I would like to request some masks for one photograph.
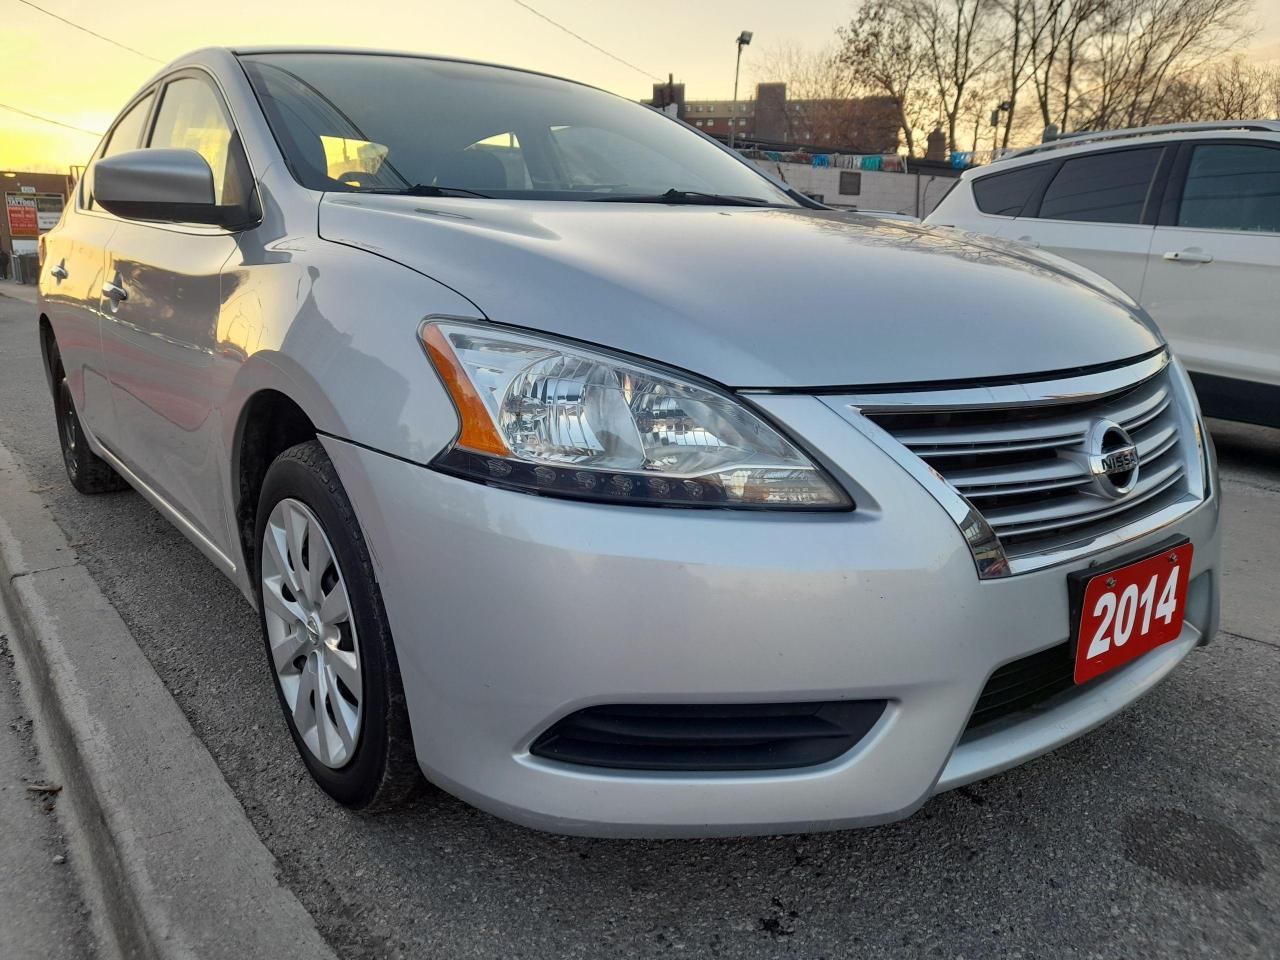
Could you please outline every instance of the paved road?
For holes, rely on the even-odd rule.
[[[1228,533],[1225,632],[1214,646],[1198,652],[1143,702],[1093,735],[1006,775],[936,799],[906,822],[876,829],[815,836],[705,841],[597,841],[554,837],[514,827],[437,792],[405,813],[373,819],[341,811],[317,792],[296,759],[278,711],[252,611],[214,569],[139,497],[129,492],[86,500],[72,493],[62,474],[29,306],[0,298],[0,440],[21,457],[60,523],[205,741],[294,890],[344,957],[517,958],[690,956],[700,958],[988,957],[1077,958],[1280,957],[1280,577],[1280,432],[1225,425],[1217,430],[1224,466]]]

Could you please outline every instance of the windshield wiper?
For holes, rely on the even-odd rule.
[[[761,198],[718,194],[672,188],[662,194],[644,195],[610,195],[589,198],[594,202],[661,203],[669,204],[752,206],[771,206],[770,202]]]
[[[376,187],[358,190],[355,192],[396,195],[426,197],[467,196],[489,199],[493,199],[490,195],[458,187],[433,185],[429,184],[414,184],[404,187]]]

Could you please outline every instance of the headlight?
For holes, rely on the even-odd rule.
[[[423,324],[420,336],[457,407],[462,426],[454,444],[432,463],[436,469],[467,478],[549,495],[635,504],[846,511],[854,506],[848,496],[813,462],[763,420],[730,395],[660,369],[543,336],[528,335],[483,324],[439,321]]]

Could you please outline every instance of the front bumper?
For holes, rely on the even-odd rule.
[[[577,503],[484,487],[327,437],[324,442],[351,497],[371,550],[398,650],[419,761],[431,781],[483,809],[527,825],[563,833],[622,836],[701,836],[811,831],[877,823],[907,816],[934,794],[1016,765],[1085,733],[1143,694],[1217,629],[1218,505],[1215,495],[1173,524],[1100,554],[1010,578],[982,581],[953,519],[896,462],[817,399],[770,397],[769,412],[809,444],[850,487],[859,508],[850,514],[803,515],[638,508]],[[890,700],[876,727],[848,753],[820,766],[778,771],[701,773],[613,771],[543,760],[528,752],[533,740],[556,720],[591,704],[777,702],[844,698]],[[979,693],[995,668],[1069,638],[1067,573],[1154,545],[1177,532],[1196,545],[1186,624],[1179,639],[1030,715],[962,734]]]

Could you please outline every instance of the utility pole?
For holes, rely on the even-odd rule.
[[[736,40],[737,48],[737,53],[733,91],[733,101],[731,107],[730,128],[728,140],[728,145],[732,150],[734,146],[737,123],[737,107],[740,66],[743,47],[750,44],[753,36],[753,32],[743,30]]]

